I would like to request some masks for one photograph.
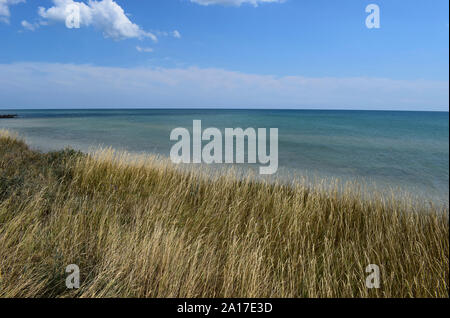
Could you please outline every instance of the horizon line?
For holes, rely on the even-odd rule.
[[[243,108],[235,107],[231,108],[223,107],[124,107],[126,108],[118,107],[71,107],[69,108],[0,108],[0,111],[16,111],[49,110],[269,110],[292,111],[366,111],[393,112],[436,112],[449,113],[449,110],[423,110],[393,109],[361,109],[339,108],[332,109],[328,108]]]

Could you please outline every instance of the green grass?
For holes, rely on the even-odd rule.
[[[133,157],[107,150],[90,156],[70,150],[48,153],[34,152],[21,140],[4,131],[0,135],[0,297],[449,297],[449,229],[448,210],[424,203],[419,205],[404,197],[395,197],[371,194],[371,199],[355,184],[331,187],[319,182],[316,186],[271,184],[249,178],[239,180],[232,173],[208,178],[200,171],[181,171],[167,161],[153,157]],[[65,285],[65,266],[76,263],[81,269],[81,285],[79,290],[68,290]],[[365,267],[375,263],[381,267],[381,289],[367,289]]]

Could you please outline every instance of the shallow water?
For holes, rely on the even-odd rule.
[[[290,110],[183,110],[32,110],[0,111],[0,113],[18,113],[19,119],[0,119],[0,127],[18,132],[33,147],[44,151],[58,149],[68,146],[85,151],[100,146],[109,146],[121,150],[162,154],[168,157],[171,146],[175,143],[169,140],[170,131],[178,126],[192,129],[192,120],[201,119],[203,129],[208,127],[227,128],[279,128],[279,170],[276,177],[291,178],[294,174],[350,180],[357,179],[376,184],[378,188],[397,188],[448,204],[449,188],[449,113],[443,112],[340,111]],[[249,168],[257,169],[258,165]]]

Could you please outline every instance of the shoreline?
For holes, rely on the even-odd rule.
[[[410,185],[391,185],[384,181],[376,180],[372,177],[332,175],[325,174],[318,171],[311,172],[306,170],[282,166],[279,167],[277,174],[268,176],[259,175],[255,166],[248,164],[178,164],[173,166],[180,169],[190,171],[209,171],[202,174],[208,179],[207,173],[215,176],[219,174],[225,175],[232,170],[236,178],[245,179],[250,176],[256,181],[260,181],[275,184],[294,185],[298,183],[305,185],[312,186],[319,183],[326,184],[332,184],[337,183],[343,186],[346,184],[352,184],[353,186],[365,189],[365,194],[374,193],[379,196],[387,196],[400,198],[407,197],[418,204],[434,204],[440,207],[448,210],[450,204],[448,196],[438,196],[440,195],[425,192],[416,186]],[[104,145],[92,146],[94,145],[73,145],[67,144],[62,147],[55,147],[29,146],[34,150],[45,153],[50,152],[57,151],[68,148],[88,154],[94,154],[103,150],[109,149],[118,154],[123,154],[128,156],[132,160],[134,158],[157,157],[164,161],[170,162],[170,158],[166,155],[157,152],[137,151],[129,151],[125,149],[116,149],[112,146]],[[326,189],[319,189],[322,191]]]
[[[343,175],[334,175],[320,171],[303,169],[283,166],[279,166],[278,171],[275,175],[267,176],[258,175],[256,166],[249,164],[179,164],[178,167],[189,170],[201,170],[208,171],[213,175],[219,173],[226,174],[230,170],[235,171],[236,177],[243,178],[247,178],[249,174],[256,180],[272,183],[278,183],[289,185],[297,182],[301,182],[305,185],[313,186],[318,183],[327,184],[334,184],[337,180],[340,185],[349,184],[353,184],[358,187],[365,189],[365,193],[374,193],[378,195],[394,197],[400,198],[407,197],[418,204],[432,204],[448,210],[450,203],[448,195],[437,193],[435,189],[428,191],[416,184],[390,183],[386,180],[380,180],[373,176]],[[92,154],[103,149],[111,149],[118,153],[128,154],[132,157],[159,157],[163,160],[170,161],[170,158],[165,154],[159,152],[143,151],[130,151],[124,148],[117,149],[110,145],[100,144],[96,146],[78,142],[70,142],[61,140],[50,146],[50,141],[42,141],[42,138],[23,136],[14,130],[7,130],[25,140],[31,149],[44,153],[57,151],[68,148],[88,154]]]

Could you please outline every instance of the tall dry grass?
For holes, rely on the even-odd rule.
[[[250,178],[238,179],[231,174],[207,178],[199,171],[180,171],[166,161],[154,157],[134,158],[108,150],[90,156],[68,150],[44,154],[33,151],[15,137],[2,132],[0,136],[0,297],[311,297],[449,297],[449,229],[448,210],[425,204],[416,204],[404,199],[372,195],[370,200],[362,199],[364,194],[355,185],[339,187],[270,184]],[[77,290],[68,290],[65,285],[65,266],[76,263],[81,269],[81,287]],[[381,285],[379,289],[367,289],[365,267],[375,263],[381,267]]]

